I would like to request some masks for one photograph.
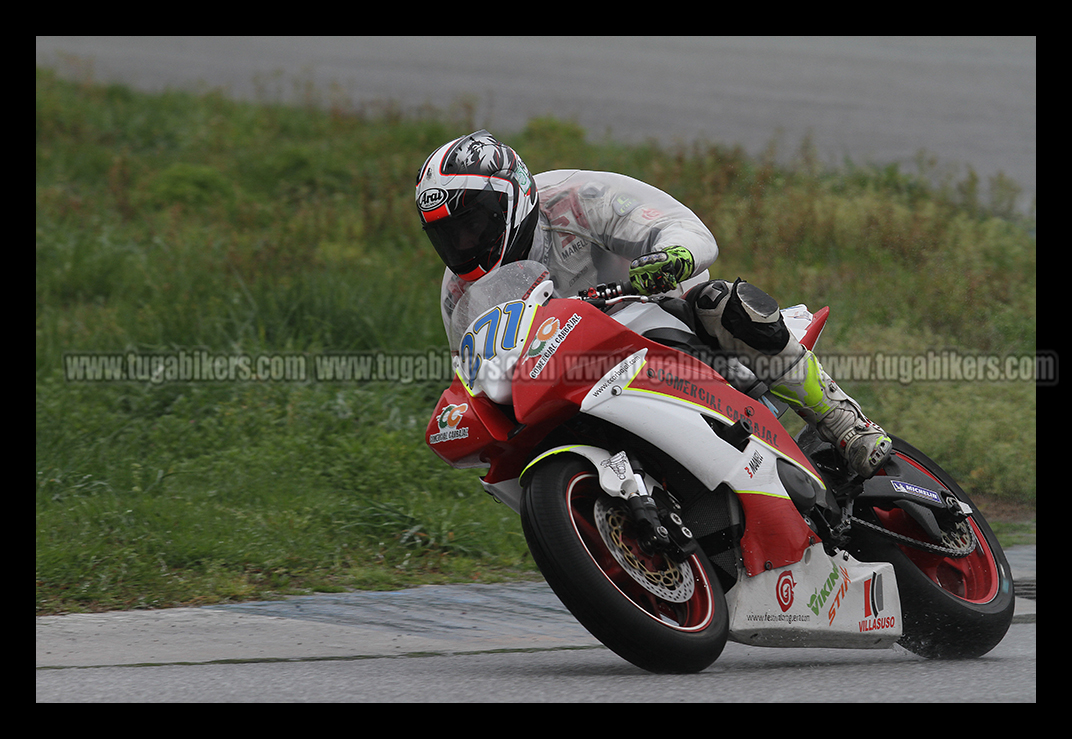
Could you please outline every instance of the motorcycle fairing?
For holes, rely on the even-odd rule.
[[[582,310],[561,301],[542,308],[533,325],[553,321],[562,327],[573,318],[573,328],[551,354],[530,355],[517,363],[516,377],[528,373],[525,383],[515,381],[514,406],[518,420],[540,419],[549,412],[562,411],[562,404],[610,422],[658,445],[694,474],[711,491],[724,482],[737,492],[748,524],[741,544],[746,572],[751,575],[798,561],[806,549],[820,539],[800,516],[777,472],[776,457],[787,459],[822,488],[822,479],[766,406],[736,392],[712,368],[691,357],[640,337],[596,309]],[[733,424],[740,418],[749,418],[754,431],[742,451],[714,434],[711,423]],[[653,400],[664,406],[659,414],[650,413]],[[595,347],[584,353],[571,350],[571,346]],[[594,370],[604,371],[601,377],[593,377]]]
[[[503,483],[516,479],[531,456],[532,450],[563,418],[556,416],[548,418],[537,424],[520,424],[507,415],[507,411],[484,396],[470,394],[462,380],[456,376],[447,390],[442,394],[426,430],[426,441],[431,449],[448,464],[456,468],[489,468],[482,481],[485,485]]]
[[[544,306],[529,304],[521,333],[520,356],[511,369],[513,416],[463,380],[464,367],[440,401],[427,432],[428,443],[439,456],[454,467],[491,467],[482,484],[493,490],[519,476],[533,447],[551,430],[583,409],[657,444],[695,474],[710,491],[724,483],[737,492],[747,524],[741,543],[744,568],[749,576],[799,561],[805,550],[819,539],[798,513],[777,473],[775,459],[781,456],[822,486],[821,478],[766,406],[739,394],[713,369],[689,356],[643,338],[585,302],[559,300]],[[753,432],[743,447],[734,447],[714,433],[711,424],[732,424],[742,417],[751,420]],[[651,415],[652,400],[664,404],[663,413]],[[496,334],[492,330],[485,338],[491,342]]]
[[[844,552],[829,556],[820,543],[807,549],[799,561],[783,568],[774,568],[740,580],[727,594],[727,603],[730,613],[730,639],[743,644],[778,647],[889,648],[902,636],[902,618],[899,593],[893,566],[885,562],[860,562]]]
[[[799,466],[819,485],[824,485],[821,476],[771,412],[760,402],[739,394],[711,367],[690,356],[639,336],[592,306],[572,301],[556,301],[538,310],[534,326],[556,321],[563,326],[575,317],[575,327],[548,356],[533,355],[531,347],[514,368],[515,374],[528,373],[529,377],[514,386],[514,408],[517,419],[525,424],[537,421],[565,405],[591,413],[596,405],[632,393],[688,407],[729,425],[746,416],[754,426],[753,438]],[[629,381],[616,383],[622,392],[617,395],[611,386],[622,361],[642,350],[646,350],[644,369],[630,375]],[[570,349],[573,345],[586,347],[585,352]],[[607,386],[612,392],[600,393]]]
[[[650,343],[589,304],[579,301],[559,300],[540,308],[535,315],[523,353],[514,369],[513,408],[519,423],[534,424],[554,416],[567,417],[579,411],[583,400],[595,383],[622,360]]]
[[[470,395],[459,376],[455,376],[450,386],[442,394],[426,430],[426,443],[440,457],[454,468],[485,467],[489,464],[488,453],[502,452],[512,429],[517,425],[485,397]]]

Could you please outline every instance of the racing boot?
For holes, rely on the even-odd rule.
[[[865,479],[874,475],[888,459],[892,450],[892,441],[882,428],[864,415],[859,404],[842,390],[826,373],[811,350],[805,350],[802,358],[772,386],[770,392],[793,408],[806,422],[815,427],[821,438],[833,444],[843,456],[851,470]]]

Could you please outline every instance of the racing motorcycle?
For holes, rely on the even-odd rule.
[[[761,386],[742,393],[744,368],[700,345],[687,325],[681,299],[632,295],[620,284],[601,285],[576,296],[560,297],[542,264],[524,261],[501,266],[472,285],[455,306],[450,333],[455,376],[436,406],[425,437],[432,450],[454,468],[485,467],[484,490],[519,513],[532,557],[556,595],[585,628],[619,656],[656,674],[702,671],[717,659],[728,640],[751,645],[787,647],[888,648],[897,643],[927,658],[967,658],[981,656],[1000,643],[1012,620],[1014,600],[1010,565],[985,519],[954,479],[922,452],[895,436],[891,460],[866,481],[849,472],[832,446],[807,427],[794,440],[777,419],[787,409]],[[812,349],[830,312],[795,306],[782,312],[792,333]]]

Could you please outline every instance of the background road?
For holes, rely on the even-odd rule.
[[[783,161],[792,157],[809,134],[823,163],[839,165],[846,156],[856,163],[900,163],[910,172],[921,148],[962,177],[970,165],[984,181],[1002,171],[1025,190],[1020,205],[1027,208],[1036,193],[1036,37],[590,37],[37,37],[36,64],[56,67],[64,75],[127,83],[144,90],[222,88],[242,98],[300,101],[314,88],[323,102],[341,98],[356,106],[389,100],[408,111],[427,104],[446,110],[463,102],[474,109],[474,121],[506,139],[532,116],[550,115],[578,122],[594,139],[609,135],[623,141],[691,142],[700,139],[743,147],[756,154],[775,141]]]

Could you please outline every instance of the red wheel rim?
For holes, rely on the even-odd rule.
[[[582,472],[570,479],[567,491],[568,506],[572,522],[577,535],[595,564],[610,583],[629,601],[647,616],[672,629],[689,632],[702,630],[712,621],[715,612],[711,586],[705,571],[695,554],[687,560],[695,577],[695,587],[691,598],[681,603],[667,601],[648,591],[633,579],[612,556],[596,526],[594,518],[594,505],[602,490],[594,473]],[[646,558],[652,568],[660,567],[659,555]]]
[[[905,545],[897,544],[902,552],[924,575],[944,591],[962,600],[973,603],[987,603],[995,598],[999,590],[1000,574],[996,560],[982,532],[972,516],[968,518],[977,542],[975,550],[966,557],[954,558]],[[928,537],[912,517],[899,508],[888,510],[872,508],[879,524],[888,530],[911,538],[927,541]],[[946,487],[934,474],[917,461],[900,452],[895,452],[899,458],[926,474],[939,485]]]

